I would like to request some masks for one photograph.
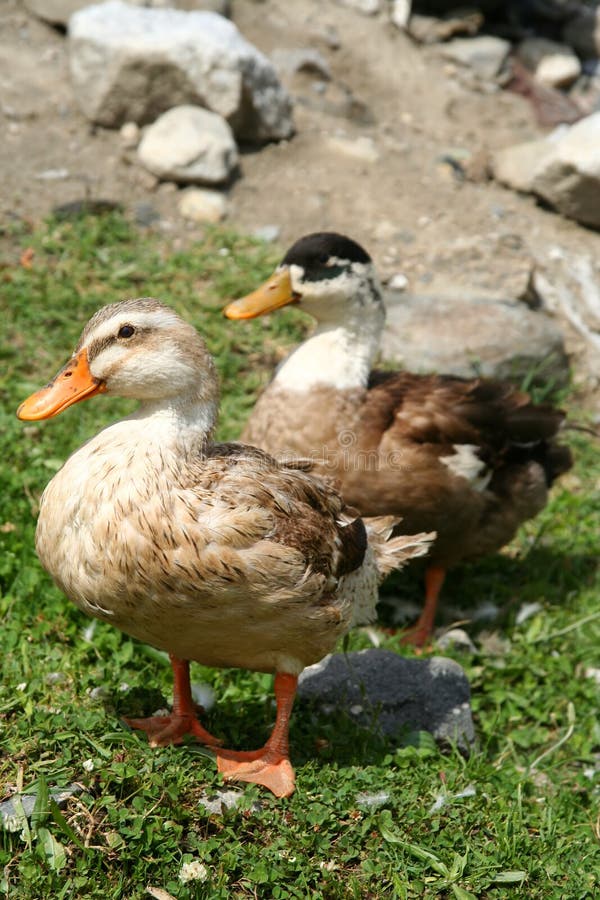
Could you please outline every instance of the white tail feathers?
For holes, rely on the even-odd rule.
[[[380,582],[392,571],[401,569],[405,563],[412,559],[423,556],[428,552],[436,537],[435,532],[406,535],[391,536],[394,528],[400,523],[401,519],[394,516],[383,516],[364,519],[368,535],[368,541],[373,553]]]

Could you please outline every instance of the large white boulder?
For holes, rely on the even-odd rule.
[[[162,115],[147,128],[138,149],[138,156],[143,165],[157,177],[187,183],[219,184],[227,180],[237,165],[237,147],[230,127],[222,117],[201,107],[185,105],[173,108]]]
[[[90,120],[109,127],[117,127],[127,121],[146,124],[171,107],[189,103],[207,108],[227,119],[238,139],[252,141],[288,138],[293,132],[290,97],[281,85],[271,62],[241,35],[233,23],[213,12],[186,12],[173,9],[139,8],[117,0],[91,6],[74,13],[69,22],[70,67],[75,94],[83,112]]]

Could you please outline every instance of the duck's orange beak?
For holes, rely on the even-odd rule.
[[[289,271],[286,267],[275,273],[262,285],[258,289],[244,297],[228,304],[224,310],[224,315],[230,319],[250,319],[267,313],[298,300],[299,296],[293,292]]]
[[[19,419],[30,421],[46,419],[57,415],[67,408],[75,403],[99,393],[106,392],[106,386],[104,382],[94,377],[89,368],[86,349],[84,348],[70,360],[47,385],[27,398],[18,408],[17,415]]]

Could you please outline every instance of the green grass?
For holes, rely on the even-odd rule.
[[[221,816],[209,816],[198,804],[199,794],[220,784],[213,762],[197,745],[153,750],[121,724],[120,715],[151,712],[171,695],[170,672],[161,657],[100,622],[89,632],[90,622],[54,587],[37,562],[33,547],[38,496],[67,453],[128,407],[103,397],[42,425],[23,425],[13,415],[18,402],[48,379],[66,359],[89,315],[101,305],[127,296],[154,295],[172,304],[198,327],[218,361],[224,387],[220,437],[235,438],[259,388],[283,352],[301,337],[306,324],[294,310],[249,324],[225,323],[219,311],[225,299],[248,290],[271,271],[277,252],[223,231],[208,232],[204,241],[179,254],[138,233],[121,217],[109,215],[4,234],[6,263],[0,268],[1,357],[0,642],[3,675],[0,687],[0,797],[18,786],[39,795],[34,818],[22,833],[0,833],[0,894],[12,898],[89,898],[142,900],[149,885],[179,898],[467,898],[594,898],[600,896],[600,727],[597,716],[600,688],[585,670],[600,666],[600,579],[596,562],[600,514],[600,465],[597,446],[578,434],[572,439],[578,465],[541,516],[526,527],[505,554],[450,574],[445,596],[457,602],[492,600],[503,610],[495,640],[484,640],[475,658],[461,658],[471,681],[480,748],[466,761],[457,752],[443,755],[426,740],[395,749],[369,733],[358,733],[343,713],[329,719],[296,711],[290,732],[298,789],[291,799],[279,801],[254,786],[246,787],[242,806]],[[252,673],[195,668],[194,679],[210,682],[218,697],[206,725],[236,747],[256,747],[266,738],[273,716],[270,678]],[[48,798],[48,789],[76,782],[83,788],[61,813]],[[387,592],[420,598],[419,582],[403,577],[393,580]],[[181,865],[195,860],[206,866],[206,881],[180,881]],[[543,608],[520,626],[514,620],[521,603],[538,601]],[[378,809],[361,805],[356,795],[385,791],[387,797]],[[34,249],[33,267],[20,266],[18,244]],[[352,649],[369,646],[366,635],[357,632],[348,639]],[[400,651],[399,637],[382,632],[383,646]],[[441,793],[447,803],[431,810]]]

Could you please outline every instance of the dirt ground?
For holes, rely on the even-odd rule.
[[[242,153],[240,176],[229,189],[231,225],[247,232],[266,225],[279,225],[283,247],[305,232],[332,228],[350,234],[367,246],[384,275],[404,272],[413,291],[485,290],[498,296],[517,296],[533,262],[550,278],[569,278],[569,261],[584,256],[594,262],[600,258],[600,235],[537,206],[533,198],[520,196],[489,180],[459,181],[444,156],[471,154],[479,158],[499,148],[541,135],[530,102],[512,93],[480,89],[441,56],[440,48],[418,46],[382,18],[368,18],[326,0],[233,0],[233,19],[245,36],[267,54],[278,48],[312,47],[320,51],[331,67],[333,107],[345,85],[369,112],[373,122],[366,124],[336,114],[339,110],[297,103],[295,111],[296,133],[292,140]],[[177,211],[178,188],[157,182],[137,164],[131,152],[124,151],[119,133],[91,126],[80,113],[69,84],[66,36],[29,15],[17,0],[0,0],[0,221],[15,215],[39,220],[56,205],[87,196],[118,201],[132,212],[147,203],[161,216],[153,226],[178,242],[199,236],[202,228],[185,222]],[[596,354],[565,322],[568,345],[587,397],[600,410]],[[380,157],[374,162],[350,157],[329,143],[334,136],[371,138]],[[319,98],[308,76],[294,76],[303,96]],[[339,47],[331,48],[331,28],[338,35]]]

